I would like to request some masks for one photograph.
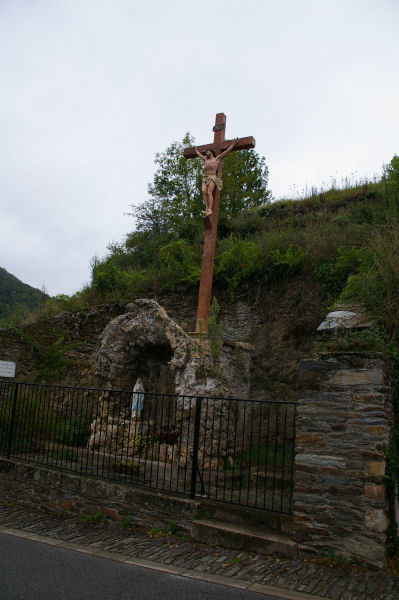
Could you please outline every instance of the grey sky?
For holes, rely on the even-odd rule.
[[[270,169],[269,185],[275,197],[294,196],[308,186],[329,186],[332,177],[370,178],[399,151],[399,84],[397,75],[399,60],[399,2],[395,0],[246,0],[216,0],[212,3],[172,0],[4,0],[0,1],[0,265],[34,287],[45,285],[50,294],[74,292],[90,279],[90,257],[105,254],[107,244],[134,228],[132,218],[124,216],[130,205],[143,202],[154,171],[153,156],[190,130],[199,144],[211,141],[215,112],[227,113],[227,137],[253,135]]]

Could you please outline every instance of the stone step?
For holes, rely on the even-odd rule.
[[[210,545],[219,545],[223,547],[252,552],[264,555],[278,555],[294,559],[297,558],[297,544],[286,535],[275,531],[260,530],[259,527],[238,524],[225,521],[221,521],[202,519],[193,522],[191,530],[191,537],[196,541]]]
[[[289,535],[292,531],[292,515],[277,512],[260,510],[255,508],[240,506],[219,502],[208,501],[201,503],[200,511],[201,517],[209,520],[220,521],[226,521],[230,523],[247,526],[269,531],[271,530],[280,532]]]

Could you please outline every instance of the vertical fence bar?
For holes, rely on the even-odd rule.
[[[198,466],[198,454],[199,444],[200,424],[202,397],[197,397],[196,402],[196,408],[194,428],[193,452],[192,461],[191,485],[190,494],[190,498],[193,499],[195,498],[196,488],[196,482]]]
[[[269,459],[269,444],[270,422],[270,411],[271,407],[270,402],[267,407],[267,429],[265,445],[266,450],[265,453],[265,460],[264,471],[265,481],[263,489],[263,495],[264,499],[263,506],[264,510],[266,507],[266,499],[267,495],[266,491],[267,489],[267,485],[269,481],[268,471]]]
[[[180,480],[181,458],[182,453],[181,451],[182,447],[183,435],[183,418],[179,424],[178,417],[178,399],[180,399],[181,407],[182,414],[183,414],[184,402],[184,398],[180,398],[179,396],[176,396],[175,410],[176,412],[176,431],[178,426],[179,434],[177,440],[177,455],[178,453],[177,471],[176,492],[179,492]]]
[[[280,512],[283,512],[284,488],[285,479],[284,480],[286,445],[287,429],[287,404],[284,407],[284,431],[283,438],[282,461],[281,469],[280,492]]]
[[[9,436],[7,454],[7,458],[10,458],[11,452],[12,441],[15,423],[16,405],[18,394],[18,390],[19,384],[15,383],[13,398],[12,414],[11,419]]]
[[[296,426],[297,406],[293,404],[293,422],[292,429],[291,452],[291,460],[290,471],[291,469],[290,478],[289,504],[288,512],[292,512],[293,486],[294,488],[294,476],[295,454],[296,432]]]
[[[224,462],[223,485],[223,489],[222,500],[225,501],[226,491],[226,474],[229,456],[230,446],[229,447],[230,441],[230,416],[231,408],[233,403],[231,400],[228,404],[228,413],[226,431],[226,444]]]
[[[189,447],[189,443],[191,432],[191,413],[192,397],[187,398],[189,406],[188,416],[188,421],[186,435],[185,447],[185,451],[186,459],[184,469],[184,493],[186,493],[186,487],[188,484],[188,477],[187,473],[188,469],[187,467],[188,463]],[[182,422],[184,425],[184,404],[187,399],[183,397],[182,408]]]

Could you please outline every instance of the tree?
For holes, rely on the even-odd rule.
[[[196,144],[193,138],[188,132],[181,142],[173,142],[164,153],[156,154],[155,161],[157,168],[152,182],[148,187],[148,199],[138,206],[131,205],[131,215],[137,219],[137,228],[128,234],[122,243],[113,243],[108,246],[108,254],[102,259],[94,259],[92,263],[92,276],[91,287],[99,297],[117,300],[135,296],[139,293],[147,293],[172,291],[177,286],[195,286],[200,279],[203,232],[202,217],[204,210],[201,189],[203,166],[201,159],[185,160],[183,153],[184,148]],[[219,238],[227,237],[232,230],[229,226],[233,219],[247,211],[262,207],[269,202],[270,193],[267,189],[268,172],[264,158],[260,158],[252,149],[229,154],[224,161],[223,174],[224,186],[222,191],[219,221]],[[253,245],[242,244],[240,256],[246,252],[256,253]],[[231,267],[226,266],[231,260],[230,254],[223,260],[224,272],[231,272]],[[241,274],[249,271],[240,267]],[[236,274],[237,283],[241,276]],[[226,251],[230,252],[231,242]],[[252,266],[254,258],[249,262]]]
[[[224,185],[221,196],[221,216],[228,219],[237,216],[244,210],[248,210],[259,208],[269,203],[271,198],[271,192],[267,189],[268,179],[268,169],[265,163],[265,158],[258,155],[254,149],[232,152],[223,160],[223,179]]]
[[[148,232],[152,235],[167,235],[192,241],[201,229],[201,217],[204,211],[201,188],[203,165],[200,159],[186,160],[183,155],[184,148],[196,144],[194,139],[188,132],[181,142],[173,142],[165,152],[156,154],[155,162],[158,166],[153,181],[148,187],[149,199],[138,206],[131,205],[132,214],[137,220],[137,229],[141,232]],[[221,196],[220,215],[221,224],[245,211],[261,207],[270,202],[270,192],[267,188],[268,178],[268,170],[264,158],[259,156],[253,149],[237,152],[233,152],[226,157],[223,164],[223,177],[224,185]]]
[[[193,224],[193,220],[199,220],[202,208],[201,182],[201,160],[187,161],[183,155],[183,148],[194,144],[194,140],[188,132],[181,142],[173,142],[164,153],[156,153],[155,162],[158,167],[153,181],[148,187],[149,199],[138,206],[131,205],[132,215],[136,218],[138,231],[151,233],[156,236],[169,235],[173,234],[177,237],[189,238],[196,234],[196,228]]]

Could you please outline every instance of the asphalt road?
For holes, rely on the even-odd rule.
[[[0,600],[184,600],[282,600],[272,596],[182,577],[132,565],[128,565],[111,560],[92,556],[70,550],[20,538],[5,534],[0,534]]]

